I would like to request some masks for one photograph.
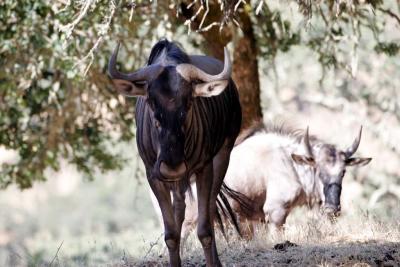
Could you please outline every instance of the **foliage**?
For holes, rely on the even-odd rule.
[[[0,35],[0,47],[2,71],[0,75],[0,143],[9,149],[17,150],[20,158],[17,164],[4,164],[1,171],[0,186],[6,186],[15,182],[22,188],[30,187],[34,181],[44,180],[44,171],[48,166],[57,170],[59,158],[67,158],[91,179],[97,168],[104,171],[121,167],[123,157],[112,154],[107,147],[117,139],[128,140],[133,137],[133,101],[127,101],[122,98],[116,98],[105,74],[105,68],[110,49],[106,46],[95,47],[96,59],[84,78],[81,74],[92,59],[90,53],[88,57],[84,57],[85,53],[95,45],[100,36],[106,39],[103,19],[110,12],[107,4],[93,6],[87,15],[81,29],[76,29],[73,34],[60,32],[60,25],[66,24],[76,11],[76,6],[65,7],[61,2],[43,1],[5,1],[0,6],[0,16],[2,21]],[[116,21],[116,25],[142,23],[144,19],[138,16],[131,23],[125,18],[120,21]],[[138,39],[147,33],[130,31],[124,33],[127,40],[132,37]],[[134,64],[138,65],[143,63],[143,58],[139,56]]]
[[[33,182],[45,180],[44,171],[47,167],[55,169],[59,167],[59,158],[65,158],[74,164],[91,179],[97,169],[104,171],[122,167],[124,157],[112,153],[109,147],[118,140],[126,141],[134,138],[133,119],[134,100],[126,100],[115,95],[106,74],[107,59],[116,40],[123,40],[125,69],[134,69],[144,64],[146,55],[151,45],[158,37],[174,33],[177,40],[182,29],[190,26],[190,19],[183,23],[173,17],[180,16],[180,1],[96,1],[92,0],[58,1],[39,0],[17,1],[5,0],[0,5],[0,18],[3,22],[0,26],[0,62],[3,68],[0,74],[0,145],[18,152],[19,156],[17,163],[3,164],[0,171],[0,185],[4,187],[15,182],[22,188],[31,187]],[[218,26],[223,32],[229,28],[238,31],[240,26],[236,18],[239,12],[251,13],[254,29],[256,33],[260,59],[274,59],[279,52],[287,52],[294,46],[300,45],[309,47],[317,53],[321,65],[345,69],[355,76],[358,62],[357,52],[364,36],[372,35],[375,41],[370,50],[394,56],[399,52],[399,40],[384,35],[387,24],[400,23],[392,5],[378,1],[301,1],[284,3],[260,1],[249,3],[242,1],[218,1],[222,8],[221,17],[214,21],[207,20],[209,1],[195,1],[192,6],[198,8],[195,14],[202,17],[200,27],[191,31],[203,32]]]

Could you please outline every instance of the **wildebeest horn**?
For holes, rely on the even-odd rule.
[[[206,82],[210,82],[222,80],[227,80],[230,78],[232,70],[232,66],[228,50],[225,46],[224,51],[224,67],[221,73],[215,75],[211,75],[191,64],[179,64],[176,68],[177,72],[186,80],[189,81],[197,79]]]
[[[312,148],[310,144],[309,137],[309,128],[307,125],[306,131],[304,137],[304,144],[307,155],[309,157],[313,158]]]
[[[123,73],[117,70],[116,65],[118,53],[120,45],[120,43],[118,43],[109,61],[108,68],[109,75],[114,79],[119,79],[131,81],[133,82],[138,81],[149,81],[153,79],[160,74],[163,69],[164,68],[160,65],[151,65],[140,69],[132,73]]]
[[[356,138],[353,142],[352,146],[349,147],[345,152],[346,158],[350,158],[357,150],[359,146],[361,139],[362,131],[362,127],[361,125],[358,136]]]

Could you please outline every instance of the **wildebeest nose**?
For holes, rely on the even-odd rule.
[[[339,205],[335,205],[328,203],[326,203],[323,207],[323,212],[329,216],[337,217],[340,216],[341,206]]]
[[[180,179],[185,173],[187,169],[185,162],[181,162],[180,164],[173,168],[172,168],[169,166],[163,161],[162,160],[159,170],[161,175],[168,181],[175,181]]]

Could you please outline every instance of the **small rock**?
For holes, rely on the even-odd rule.
[[[285,241],[284,243],[280,243],[276,244],[273,248],[276,250],[282,251],[286,251],[288,249],[286,248],[293,247],[297,247],[298,245],[289,241]]]
[[[379,266],[383,263],[383,261],[379,259],[374,259],[375,264]]]
[[[395,260],[391,254],[387,253],[385,253],[385,256],[383,260],[386,261],[388,261]]]

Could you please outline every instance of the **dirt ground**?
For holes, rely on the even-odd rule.
[[[285,243],[281,243],[271,248],[263,249],[245,248],[236,253],[228,252],[226,248],[221,253],[221,261],[227,266],[243,267],[248,266],[400,266],[400,242],[390,242],[370,241],[368,242],[355,242],[338,244],[316,245],[307,245],[301,246],[293,244],[293,246],[285,246]],[[202,251],[198,250],[196,254],[183,259],[183,266],[205,266],[205,262],[202,258]],[[132,263],[133,266],[168,266],[168,262],[162,259],[167,257],[163,255],[160,259],[137,263]]]
[[[400,224],[399,220],[387,221],[380,221],[375,217],[370,217],[363,215],[348,216],[333,224],[317,217],[300,219],[298,214],[291,219],[283,233],[272,235],[263,228],[257,229],[255,237],[252,241],[239,240],[234,233],[230,233],[230,241],[224,241],[222,237],[217,236],[217,241],[221,262],[226,266],[242,267],[247,266],[381,266],[400,266]],[[183,266],[205,266],[203,253],[195,234],[192,234],[186,242],[182,254]],[[158,251],[153,251],[140,260],[133,260],[122,266],[168,266],[168,256],[165,248]]]

